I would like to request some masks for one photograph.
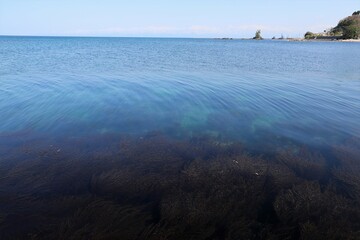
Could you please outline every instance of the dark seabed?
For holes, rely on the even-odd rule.
[[[0,239],[360,239],[360,44],[335,42],[227,41],[207,39],[96,38],[25,37],[0,37]]]

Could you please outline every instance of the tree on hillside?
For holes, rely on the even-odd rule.
[[[360,10],[358,11],[357,11],[352,14],[353,16],[358,15],[360,15]]]
[[[304,38],[307,39],[312,39],[316,38],[316,34],[313,33],[309,31],[305,33]]]

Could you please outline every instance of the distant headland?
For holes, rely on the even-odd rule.
[[[318,33],[314,33],[309,31],[305,33],[304,38],[304,39],[309,40],[347,40],[351,41],[352,40],[360,40],[360,11],[355,11],[352,15],[345,18],[339,21],[338,25],[332,28],[322,31],[324,32]]]
[[[355,11],[352,15],[340,20],[337,26],[324,30],[323,32],[315,33],[309,31],[305,33],[303,38],[291,38],[287,37],[285,38],[282,34],[280,38],[272,37],[271,40],[299,41],[341,41],[356,42],[360,42],[360,9],[359,11]],[[238,39],[226,37],[222,38],[214,38],[220,40],[261,40],[265,39],[261,35],[261,31],[259,28],[256,32],[254,37],[250,38],[244,38]]]

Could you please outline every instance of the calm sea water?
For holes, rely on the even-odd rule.
[[[243,40],[225,41],[209,39],[100,38],[4,37],[0,37],[0,145],[4,147],[18,142],[22,143],[40,138],[54,144],[57,140],[102,136],[108,134],[124,134],[140,136],[156,130],[177,138],[208,135],[223,139],[234,139],[259,149],[271,142],[282,144],[292,141],[317,147],[335,144],[352,137],[360,137],[360,43],[322,42],[248,41]]]

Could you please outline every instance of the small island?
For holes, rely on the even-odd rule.
[[[261,35],[261,30],[257,30],[254,37],[252,38],[255,40],[263,40],[262,36]]]

